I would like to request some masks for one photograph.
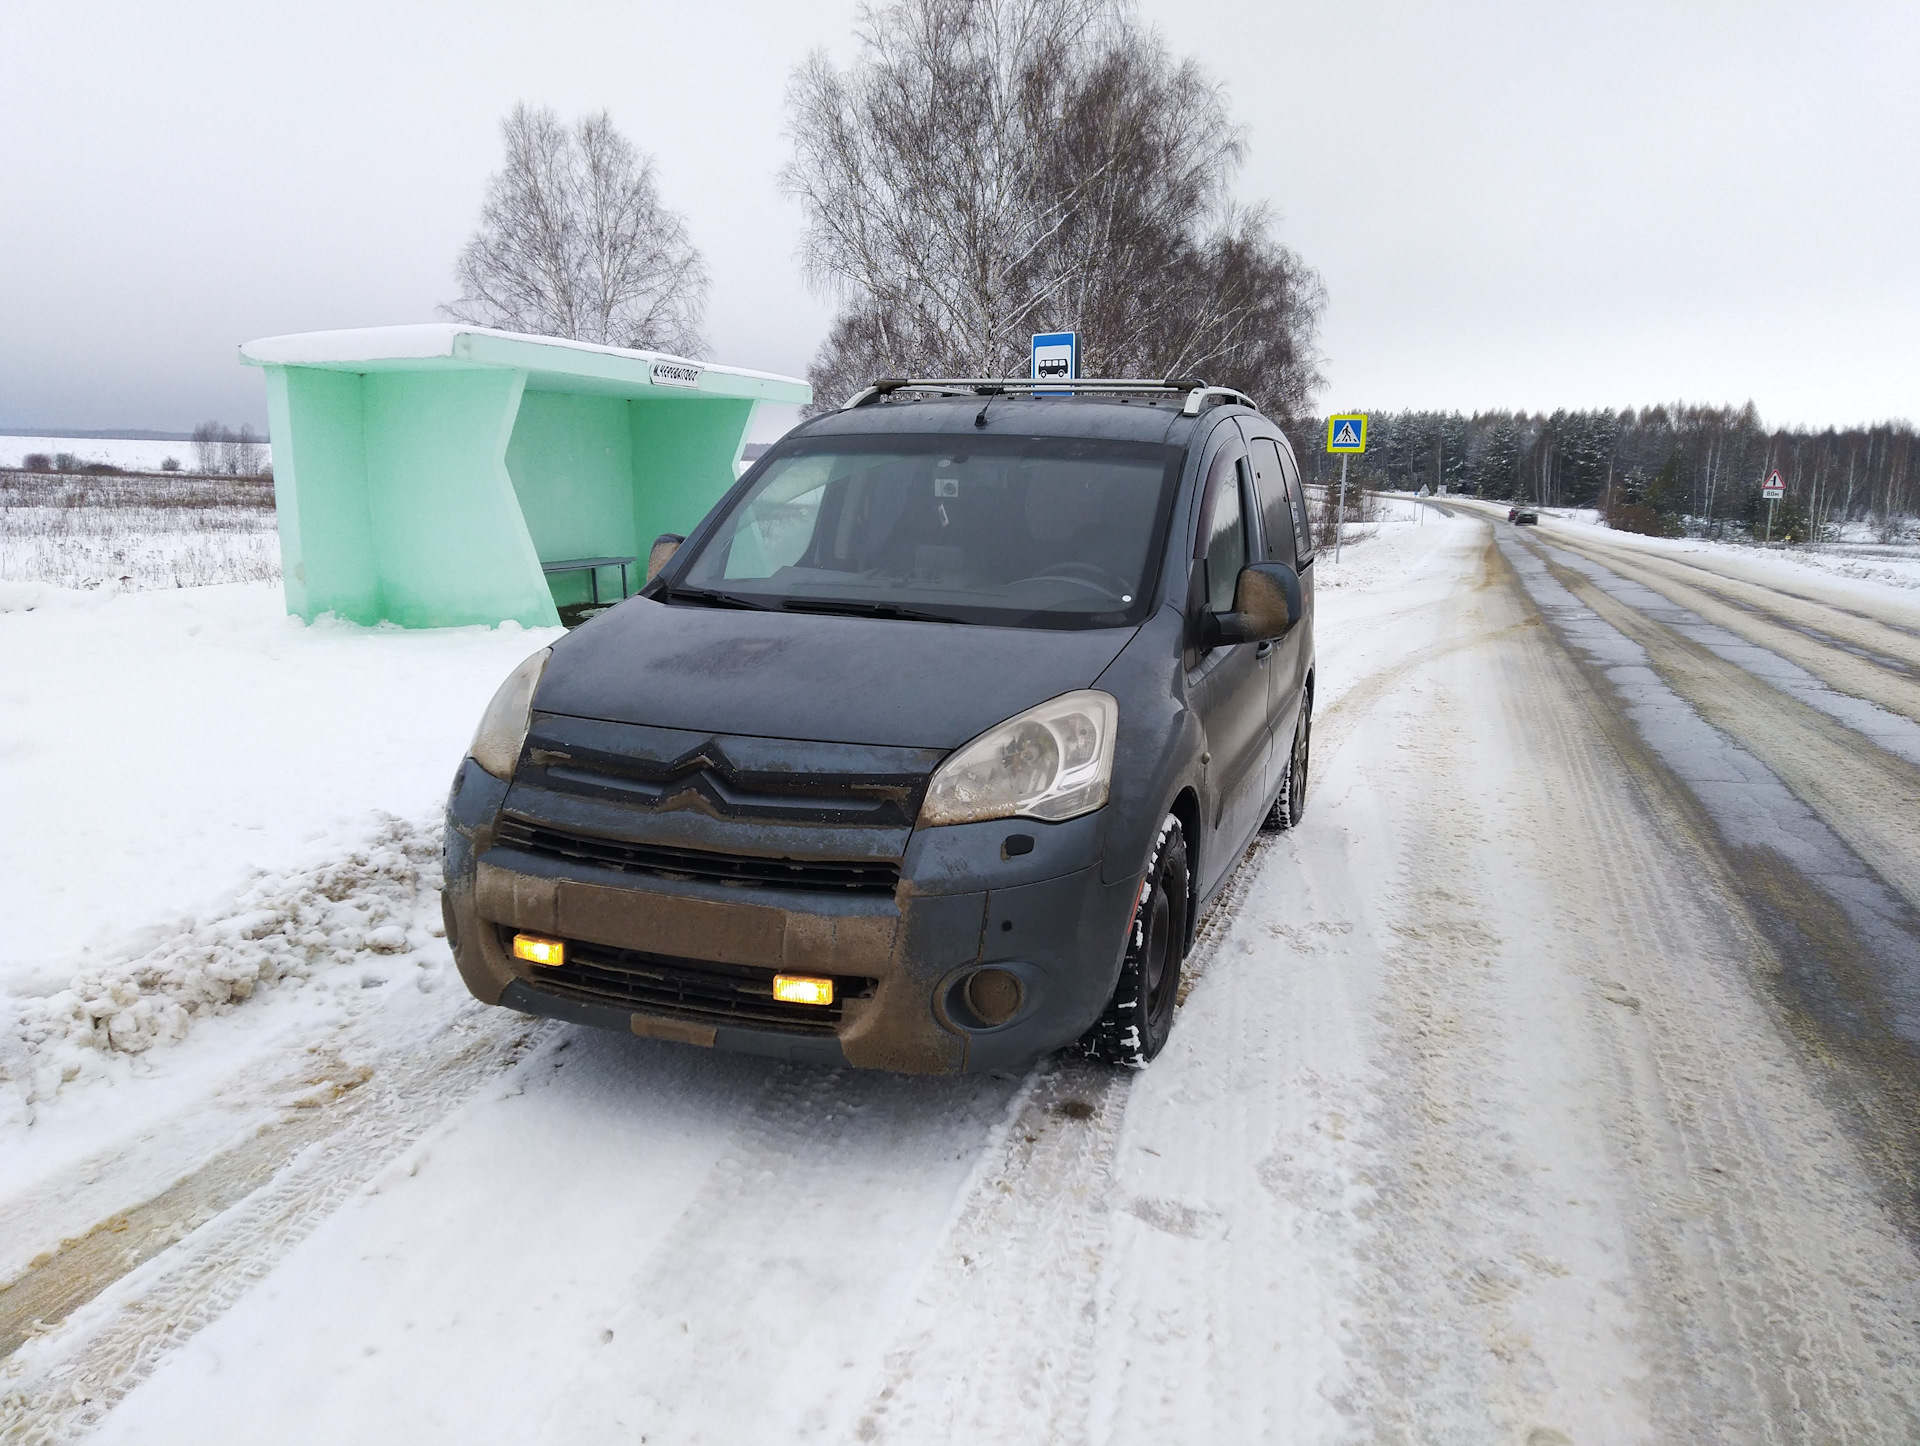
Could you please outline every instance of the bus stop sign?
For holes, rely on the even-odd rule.
[[[1034,334],[1032,338],[1031,380],[1074,380],[1077,375],[1077,342],[1075,333]]]

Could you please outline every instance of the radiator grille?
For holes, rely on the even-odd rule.
[[[826,860],[774,858],[650,844],[580,834],[503,816],[496,835],[500,844],[541,856],[629,873],[685,880],[820,891],[892,894],[899,880],[898,863],[881,860]]]

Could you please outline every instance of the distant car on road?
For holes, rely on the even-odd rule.
[[[1261,828],[1290,828],[1305,807],[1314,678],[1312,528],[1289,440],[1242,395],[1191,380],[1116,382],[882,381],[838,411],[799,426],[763,455],[687,539],[661,538],[647,587],[526,661],[491,703],[449,799],[444,903],[448,936],[464,980],[481,1001],[582,1024],[797,1061],[935,1073],[1015,1068],[1064,1045],[1111,1064],[1142,1066],[1166,1043],[1195,922]]]
[[[1517,525],[1537,525],[1538,521],[1537,512],[1531,509],[1523,509],[1515,508],[1510,515],[1510,520]]]

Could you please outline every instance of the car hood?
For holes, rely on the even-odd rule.
[[[1130,628],[1064,631],[663,605],[637,597],[594,619],[556,645],[533,704],[539,711],[702,732],[904,747],[954,748],[1004,719],[1056,695],[1090,686],[1138,630]]]

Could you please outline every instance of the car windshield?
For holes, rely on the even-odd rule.
[[[885,437],[804,439],[780,448],[671,578],[667,601],[1052,628],[1109,627],[1136,623],[1145,617],[1179,468],[1180,450],[1169,446],[1058,438]]]

